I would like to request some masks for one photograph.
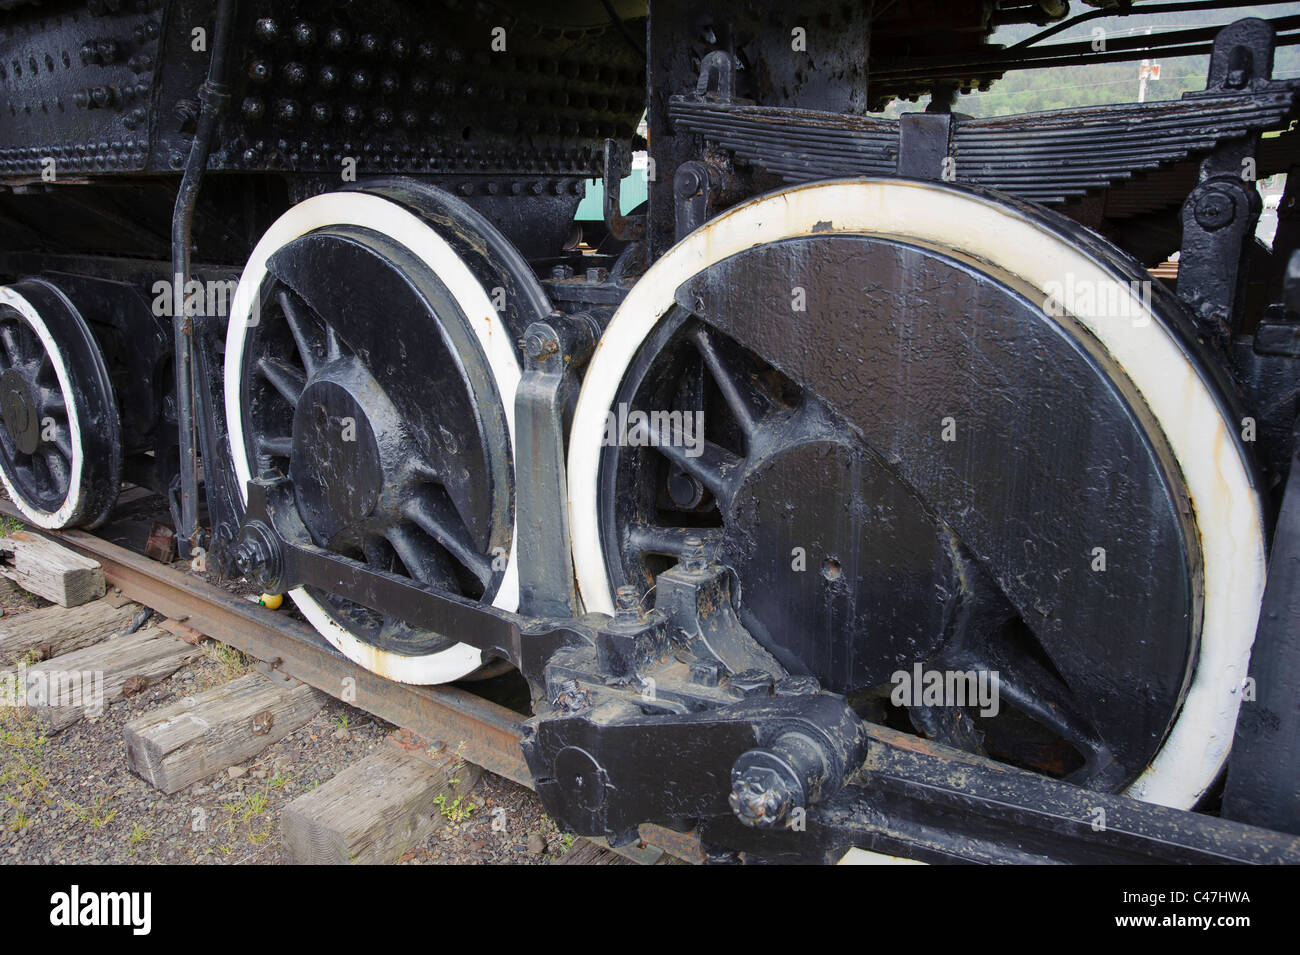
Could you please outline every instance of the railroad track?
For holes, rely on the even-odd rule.
[[[447,741],[464,760],[533,790],[534,784],[520,749],[523,715],[463,689],[451,685],[417,686],[392,682],[357,666],[331,646],[306,624],[228,592],[194,574],[163,564],[92,534],[80,530],[50,531],[28,526],[28,531],[49,538],[100,562],[107,582],[128,598],[234,648],[280,672],[427,739]],[[654,826],[644,826],[643,842],[685,861],[701,861],[701,852],[696,838]],[[0,514],[22,521],[24,516],[8,501],[0,501]]]
[[[998,764],[877,725],[869,725],[871,786],[864,793],[881,813],[879,825],[862,835],[868,843],[878,839],[888,854],[910,855],[915,851],[942,861],[1050,861],[1052,839],[1064,840],[1104,861],[1297,863],[1300,859],[1300,839],[1206,816],[1192,815],[1200,829],[1182,829],[1182,813],[1174,816],[1160,807],[1058,784],[1031,798],[1016,794],[1017,778]],[[352,663],[304,623],[221,589],[193,573],[165,564],[87,532],[28,529],[100,562],[106,581],[128,598],[242,652],[273,669],[428,740],[444,740],[465,761],[535,790],[520,747],[526,715],[453,685],[416,686],[389,681]],[[640,845],[614,850],[635,861],[652,862],[665,854],[694,864],[705,860],[698,836],[653,825],[639,826]],[[983,826],[1034,842],[1038,849],[1024,848],[1020,857],[994,851],[969,833]],[[1090,822],[1089,807],[1106,806],[1112,833],[1124,841],[1108,848],[1111,835],[1099,839]],[[22,520],[9,501],[0,501],[0,514]],[[963,806],[955,817],[944,807]]]

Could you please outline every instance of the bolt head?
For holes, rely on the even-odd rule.
[[[1235,217],[1235,205],[1231,196],[1218,190],[1211,190],[1206,192],[1198,199],[1194,208],[1194,216],[1198,224],[1208,230],[1217,230],[1231,223]]]
[[[739,821],[748,826],[759,828],[769,828],[783,821],[792,807],[793,793],[775,770],[763,767],[750,767],[742,772],[733,771],[732,790],[728,802]]]
[[[704,183],[701,172],[697,167],[690,165],[682,165],[677,171],[674,178],[674,189],[677,195],[684,198],[693,196],[699,193],[703,187]]]
[[[542,360],[554,352],[554,343],[539,333],[534,333],[527,336],[524,343],[525,352],[528,357],[534,360]]]
[[[680,555],[680,559],[684,569],[691,572],[703,572],[707,566],[707,559],[702,538],[692,535],[685,538],[684,545]]]
[[[640,618],[640,597],[636,587],[629,585],[623,585],[618,588],[616,595],[616,618],[623,621],[634,620]]]
[[[279,26],[276,21],[270,18],[262,18],[257,21],[255,28],[258,37],[265,42],[274,42],[279,36]]]

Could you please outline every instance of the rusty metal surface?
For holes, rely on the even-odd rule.
[[[876,845],[927,857],[926,839],[936,831],[925,824],[916,829],[918,806],[934,799],[934,811],[955,827],[953,844],[933,854],[932,861],[1007,861],[1006,854],[980,855],[1011,826],[1018,839],[1048,839],[1024,860],[1045,861],[1056,837],[1070,844],[1076,830],[1088,829],[1088,806],[1105,805],[1118,833],[1140,844],[1148,861],[1191,851],[1232,861],[1291,861],[1300,850],[1300,839],[1206,817],[1197,832],[1181,832],[1167,810],[1054,782],[1037,780],[1035,794],[1044,799],[1037,825],[1029,827],[1022,812],[1007,814],[1007,805],[1033,806],[1033,801],[1014,794],[1027,775],[981,757],[880,726],[866,724],[871,754],[846,798],[850,802],[883,800],[862,818],[874,821],[864,829],[851,827],[821,847],[836,859],[849,844]],[[189,573],[162,565],[84,532],[68,531],[46,535],[102,562],[107,580],[127,596],[264,661],[272,667],[400,726],[413,744],[437,740],[461,758],[531,788],[533,784],[520,750],[522,715],[454,687],[418,687],[393,683],[354,666],[303,624],[224,591]],[[640,845],[658,848],[688,862],[704,862],[699,835],[643,824],[638,831]],[[834,821],[847,807],[827,805],[828,820]],[[0,500],[0,513],[17,516],[12,504]],[[955,819],[949,816],[955,799],[963,808]],[[1101,856],[1120,847],[1092,846]],[[781,845],[773,845],[772,861],[782,859]],[[1096,837],[1085,833],[1080,845],[1091,846]],[[952,845],[968,843],[966,849],[952,855]],[[722,827],[732,825],[728,817],[714,821]],[[983,836],[962,834],[983,828]]]
[[[76,530],[44,534],[102,563],[107,583],[122,590],[124,595],[198,631],[272,665],[276,669],[333,696],[343,699],[402,728],[399,732],[441,742],[460,758],[532,789],[534,784],[520,749],[522,715],[451,685],[422,687],[394,683],[362,669],[345,658],[306,625],[229,593],[190,573],[166,566],[90,534]],[[642,841],[692,864],[704,861],[697,836],[647,824],[641,828]],[[21,515],[9,501],[0,501],[0,513],[21,520]]]
[[[427,737],[444,741],[466,760],[532,789],[532,780],[519,747],[522,715],[452,686],[420,687],[390,682],[351,663],[303,623],[275,613],[225,591],[192,574],[160,564],[84,532],[68,531],[47,535],[101,562],[108,582],[130,597],[211,637],[269,663],[285,673],[386,720]],[[0,503],[1,512],[22,519],[8,501]]]

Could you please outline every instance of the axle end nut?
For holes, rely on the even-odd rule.
[[[241,574],[268,593],[281,593],[279,549],[273,533],[261,521],[254,521],[242,526],[233,557],[234,566]]]
[[[820,792],[827,775],[827,760],[819,743],[801,732],[787,732],[778,738],[770,748],[757,748],[746,751],[736,761],[731,771],[732,789],[728,802],[739,821],[748,826],[759,828],[769,828],[787,823],[795,810],[806,810]]]

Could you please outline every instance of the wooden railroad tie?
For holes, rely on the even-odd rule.
[[[176,793],[199,781],[249,759],[307,723],[319,712],[326,698],[324,694],[295,680],[284,680],[255,671],[234,680],[145,715],[125,725],[124,732],[130,769],[166,794]]]
[[[0,573],[26,590],[63,607],[74,607],[104,596],[106,591],[103,569],[98,562],[83,556],[41,536],[20,530],[0,539]]]
[[[282,844],[292,861],[304,864],[392,864],[446,821],[445,812],[454,813],[477,782],[482,770],[465,762],[446,748],[411,746],[409,733],[388,740],[371,755],[344,770],[319,787],[296,798],[281,813]]]
[[[142,608],[136,604],[105,597],[73,608],[54,606],[31,611],[16,617],[0,617],[0,667],[21,662],[34,663],[91,646],[128,629]]]
[[[87,715],[98,716],[103,708],[139,692],[167,677],[200,655],[202,651],[159,628],[149,628],[134,633],[111,638],[89,647],[59,656],[27,668],[26,675],[30,705],[50,734],[60,732]],[[43,699],[32,700],[32,687],[36,687]]]

